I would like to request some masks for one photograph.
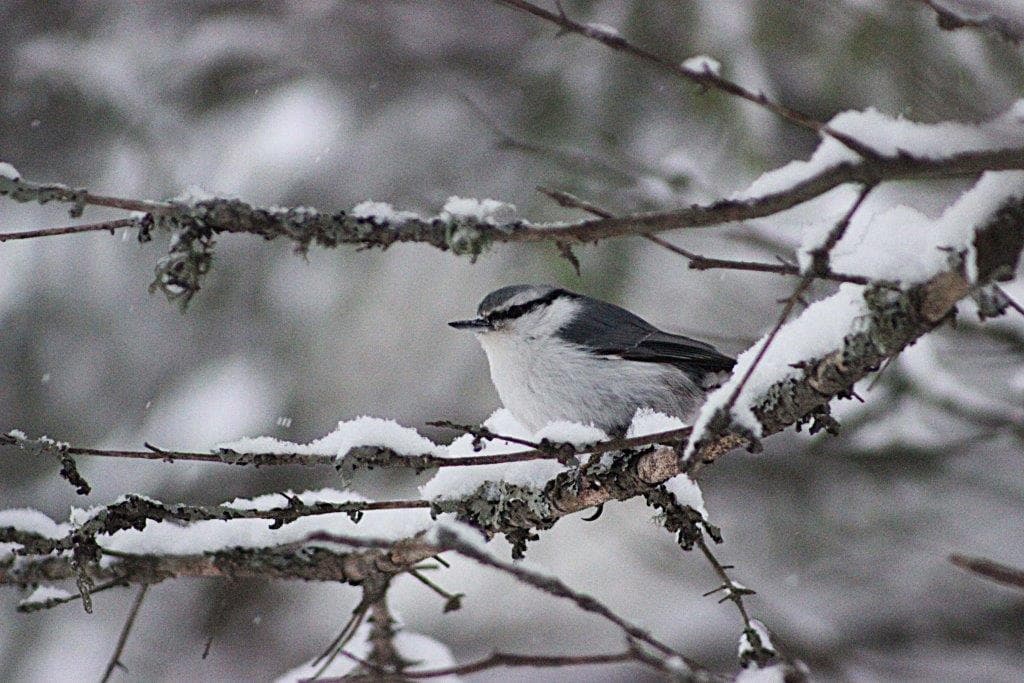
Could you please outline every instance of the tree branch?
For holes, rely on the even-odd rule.
[[[612,49],[634,56],[671,74],[704,88],[712,88],[755,104],[791,122],[815,133],[829,135],[863,157],[872,158],[879,156],[874,150],[851,137],[806,114],[770,100],[763,92],[755,93],[707,69],[698,71],[687,68],[679,63],[660,56],[630,42],[618,33],[590,24],[577,22],[569,18],[564,11],[552,12],[526,0],[498,0],[502,3],[546,20],[560,27],[561,32],[574,33],[598,42]]]
[[[999,16],[991,12],[981,12],[973,16],[958,12],[937,0],[918,0],[924,5],[932,9],[936,15],[936,21],[941,30],[952,31],[967,28],[974,28],[989,32],[1018,46],[1024,39],[1024,25],[1020,22],[1015,22],[1008,18]],[[989,7],[991,11],[997,7]]]
[[[237,465],[252,465],[257,467],[295,465],[312,466],[330,466],[339,470],[369,468],[398,468],[422,471],[438,468],[483,466],[524,462],[536,460],[559,460],[568,455],[598,454],[684,440],[690,435],[689,427],[630,438],[612,439],[583,448],[577,448],[567,443],[546,443],[542,447],[504,454],[441,457],[427,453],[412,455],[402,454],[388,448],[372,446],[357,446],[340,455],[289,453],[241,453],[223,450],[217,453],[210,453],[161,449],[150,446],[148,451],[95,449],[61,444],[62,452],[68,455],[157,460],[170,463],[178,460]],[[16,446],[35,456],[40,450],[39,440],[9,433],[0,435],[0,445]],[[492,435],[500,440],[502,435]]]
[[[950,562],[959,567],[997,583],[1024,590],[1024,570],[987,559],[959,554],[953,554],[948,557]]]
[[[463,217],[401,217],[355,215],[341,211],[328,215],[306,207],[287,209],[262,209],[235,199],[214,199],[188,203],[162,203],[104,197],[105,203],[92,202],[98,195],[48,192],[53,186],[0,177],[0,193],[19,201],[61,201],[112,206],[116,202],[127,207],[148,206],[156,224],[184,234],[246,233],[269,239],[283,237],[292,240],[303,250],[312,244],[330,248],[345,244],[386,248],[398,242],[419,242],[460,254],[479,254],[489,243],[566,242],[571,244],[678,229],[703,227],[770,216],[815,198],[845,183],[875,184],[888,181],[945,178],[975,175],[987,170],[1024,169],[1024,148],[965,152],[942,157],[915,157],[910,154],[842,162],[821,171],[784,190],[750,199],[730,199],[669,211],[639,213],[567,223],[533,225],[520,219],[504,222]],[[110,230],[101,224],[93,230]]]
[[[132,604],[110,660],[101,679],[101,683],[107,683],[112,675],[115,669],[119,667],[124,668],[120,660],[129,635],[134,625],[136,618],[144,600],[148,589],[148,584],[143,584],[139,590]]]

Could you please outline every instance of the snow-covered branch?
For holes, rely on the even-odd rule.
[[[567,245],[762,218],[786,211],[849,183],[872,185],[894,181],[972,176],[986,171],[1024,169],[1024,137],[1020,123],[1022,104],[1001,117],[981,126],[946,124],[925,125],[890,119],[875,112],[840,114],[829,123],[830,130],[843,132],[876,150],[871,156],[860,156],[833,136],[826,139],[809,162],[795,162],[765,175],[744,192],[713,203],[673,210],[602,217],[573,222],[537,224],[515,217],[515,207],[498,201],[451,198],[437,215],[423,215],[378,202],[364,202],[347,211],[327,213],[308,207],[258,207],[240,200],[210,197],[164,202],[109,197],[62,185],[29,182],[13,169],[0,175],[0,195],[19,201],[70,203],[73,216],[89,205],[119,208],[140,212],[128,220],[142,242],[151,240],[155,229],[171,233],[169,253],[160,260],[153,286],[185,305],[198,290],[211,264],[215,239],[218,234],[252,234],[270,240],[284,237],[303,252],[312,245],[331,247],[348,244],[385,249],[398,242],[421,243],[475,259],[492,244],[550,242],[564,249]],[[108,222],[0,235],[1,240],[113,229]],[[847,273],[844,279],[859,282],[864,273]]]

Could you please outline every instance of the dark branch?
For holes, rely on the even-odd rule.
[[[491,242],[551,242],[578,243],[685,228],[695,228],[765,217],[793,207],[847,183],[874,184],[885,181],[944,178],[976,175],[987,170],[1024,169],[1024,148],[967,152],[939,158],[918,158],[908,154],[836,164],[784,190],[755,198],[726,200],[669,211],[641,213],[536,227],[522,220],[500,223],[464,218],[418,217],[401,220],[384,217],[360,217],[341,211],[329,215],[305,208],[271,210],[255,207],[238,200],[214,199],[188,204],[164,204],[125,199],[115,200],[128,207],[150,206],[157,224],[179,232],[209,235],[220,233],[246,233],[269,239],[286,237],[306,249],[311,243],[330,248],[345,244],[385,248],[397,242],[420,242],[457,253],[478,254]],[[48,193],[53,186],[0,177],[0,193],[21,201],[79,201],[92,205],[96,194]],[[114,205],[114,198],[104,197],[103,207]]]
[[[115,669],[119,667],[124,668],[120,659],[127,641],[129,635],[134,625],[136,618],[144,600],[148,589],[148,584],[143,584],[139,590],[132,604],[110,660],[101,679],[101,683],[106,683],[112,675]]]
[[[71,446],[66,446],[63,452],[72,455],[157,460],[172,462],[179,460],[238,465],[252,465],[256,467],[293,465],[316,466],[331,466],[337,469],[382,468],[402,468],[423,471],[436,468],[478,466],[524,462],[535,460],[559,460],[570,448],[573,455],[596,454],[678,441],[689,437],[689,427],[654,434],[630,438],[614,439],[578,449],[569,444],[547,443],[538,448],[505,454],[442,457],[430,454],[405,455],[383,447],[357,446],[341,456],[292,453],[239,453],[232,451],[209,453],[160,449],[153,447],[145,451],[96,449]],[[10,434],[0,434],[0,445],[13,445],[35,454],[37,439],[21,439]],[[495,438],[504,438],[499,435],[491,435]]]
[[[127,218],[95,223],[35,230],[30,230],[18,232],[0,233],[0,243],[9,241],[89,232],[109,231],[112,235],[117,228],[139,228],[140,220],[133,218]]]
[[[829,135],[865,158],[873,158],[879,156],[875,151],[847,135],[808,115],[770,100],[763,92],[755,93],[707,69],[700,71],[691,70],[672,60],[660,56],[630,42],[619,34],[601,30],[592,25],[571,20],[564,12],[552,12],[526,0],[498,0],[502,3],[544,19],[559,26],[561,31],[574,33],[599,42],[612,49],[634,56],[671,74],[704,88],[712,88],[755,104],[791,122],[816,133]]]
[[[1024,569],[1014,567],[996,562],[989,559],[958,554],[954,554],[949,557],[950,562],[961,568],[1001,584],[1024,590]]]
[[[1005,17],[1001,17],[989,11],[971,15],[958,12],[938,0],[918,0],[923,4],[932,9],[936,15],[936,22],[941,29],[951,31],[968,28],[974,28],[993,33],[1003,39],[1014,44],[1020,44],[1024,39],[1024,24],[1017,22]],[[990,6],[989,10],[998,9]]]

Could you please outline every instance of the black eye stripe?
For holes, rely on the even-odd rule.
[[[492,323],[503,320],[513,319],[517,318],[542,306],[550,304],[559,297],[569,295],[565,290],[555,290],[544,296],[524,303],[511,306],[506,309],[494,311],[486,315],[485,318],[488,322]]]

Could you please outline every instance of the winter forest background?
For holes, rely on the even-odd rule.
[[[615,214],[704,204],[742,190],[763,172],[812,155],[819,137],[747,102],[687,83],[628,55],[494,2],[216,2],[3,2],[0,15],[0,154],[28,180],[64,183],[115,196],[154,199],[209,193],[267,206],[312,206],[333,212],[372,199],[431,216],[452,196],[502,199],[533,222],[581,220],[583,212],[555,204],[537,185],[568,191]],[[221,234],[210,273],[185,312],[147,288],[168,239],[157,230],[148,245],[121,231],[0,243],[0,426],[92,447],[206,450],[221,442],[258,434],[307,443],[360,414],[392,418],[440,441],[454,434],[424,423],[441,419],[477,424],[499,407],[480,348],[444,323],[469,316],[484,293],[513,282],[551,282],[624,305],[664,329],[699,337],[737,355],[772,327],[797,278],[760,273],[689,269],[684,258],[636,236],[576,247],[580,276],[552,244],[496,244],[475,261],[422,245],[395,245],[386,251],[312,247],[303,259],[287,241]],[[1024,592],[989,582],[948,562],[954,552],[1024,567],[1024,316],[1014,312],[980,323],[969,300],[956,322],[926,335],[880,374],[857,385],[864,402],[833,401],[840,436],[785,432],[764,441],[764,453],[731,452],[699,476],[709,514],[726,539],[715,551],[736,579],[757,592],[746,605],[772,631],[774,644],[823,680],[1019,680],[1024,664]],[[924,123],[989,121],[1010,110],[1024,92],[1024,48],[1005,37],[1021,36],[1024,15],[1013,1],[932,3],[944,10],[996,11],[1002,21],[942,31],[931,3],[902,0],[562,2],[569,17],[613,26],[632,42],[675,61],[706,54],[721,62],[723,76],[825,122],[842,111],[870,109]],[[315,657],[334,638],[361,596],[352,586],[312,582],[191,578],[151,586],[113,680],[262,680],[274,678]],[[735,671],[740,623],[735,608],[702,595],[720,583],[698,552],[683,553],[641,499],[609,504],[595,523],[571,514],[530,545],[526,558],[717,671]],[[464,596],[461,609],[441,614],[444,600],[408,575],[395,580],[387,599],[407,630],[441,641],[461,663],[501,651],[553,654],[621,651],[622,631],[568,604],[459,557],[430,578]],[[36,508],[54,519],[137,492],[163,501],[208,505],[278,491],[343,487],[331,469],[76,458],[92,494],[80,497],[58,474],[59,460],[4,446],[0,451],[0,508]],[[0,589],[0,680],[99,679],[115,646],[135,589],[97,593],[91,616],[75,603],[26,614],[16,612],[27,592]],[[796,210],[764,219],[660,235],[700,255],[771,262],[794,259],[803,226],[816,217]],[[659,680],[664,676],[633,664],[549,669],[489,669],[472,680]],[[934,218],[974,183],[969,177],[903,183],[870,198],[869,213],[911,186],[915,208]],[[352,474],[351,488],[375,500],[414,498],[431,473],[375,469]],[[62,205],[17,204],[0,197],[0,233],[68,224]],[[815,282],[804,296],[811,301],[834,292],[835,283]],[[89,208],[85,220],[123,217],[123,212]],[[507,560],[510,547],[500,537],[488,547]],[[1024,301],[1021,283],[1005,282],[1006,294]]]

